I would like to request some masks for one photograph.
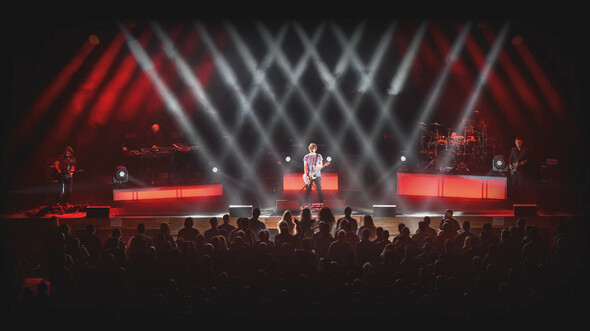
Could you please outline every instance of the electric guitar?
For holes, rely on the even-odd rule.
[[[520,168],[521,168],[525,165],[527,161],[526,160],[521,162],[523,162],[521,165],[519,161],[515,161],[512,165],[512,169],[510,169],[510,174],[513,175],[517,172],[518,172]]]
[[[60,173],[57,169],[55,164],[53,164],[48,167],[51,169],[53,169],[53,174],[52,172],[51,178],[54,182],[59,180],[66,175],[70,175],[72,176],[75,174],[79,174],[84,172],[84,170],[80,169],[76,169],[72,172],[73,171],[67,172],[62,172]]]
[[[316,168],[312,171],[310,171],[308,175],[304,174],[303,175],[303,179],[306,185],[308,185],[310,184],[312,180],[316,178],[316,174],[322,169],[327,166],[330,165],[330,162],[326,162],[328,163],[323,164],[323,166]]]

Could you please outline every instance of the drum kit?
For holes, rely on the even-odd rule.
[[[493,152],[492,140],[487,138],[485,124],[481,125],[466,125],[461,135],[457,135],[453,130],[439,123],[431,123],[417,122],[422,130],[420,145],[420,153],[425,169],[433,167],[437,170],[444,172],[482,170],[487,163],[490,152]]]

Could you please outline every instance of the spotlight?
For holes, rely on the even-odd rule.
[[[116,184],[123,184],[128,182],[128,171],[126,167],[122,166],[118,166],[117,168],[116,166],[115,172],[113,178],[113,183]]]
[[[212,170],[213,173],[217,173],[218,172],[218,168],[217,167],[213,167]]]
[[[494,172],[499,172],[503,173],[508,171],[508,165],[503,155],[496,155],[493,159],[493,161],[492,168]]]
[[[326,158],[327,162],[331,162],[332,160],[333,159],[329,156]]]
[[[288,155],[285,159],[286,162],[290,162],[291,161],[291,157],[289,156]]]
[[[400,158],[401,161],[404,162],[407,160],[406,156],[404,155],[403,154]]]

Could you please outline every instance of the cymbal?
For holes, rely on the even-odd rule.
[[[435,123],[429,123],[428,125],[434,126],[443,127],[443,125],[439,123],[433,122]]]

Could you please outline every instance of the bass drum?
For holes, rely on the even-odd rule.
[[[456,155],[457,153],[453,150],[449,149],[443,151],[437,155],[436,160],[436,166],[438,170],[443,171],[449,171],[453,170],[456,166]]]

